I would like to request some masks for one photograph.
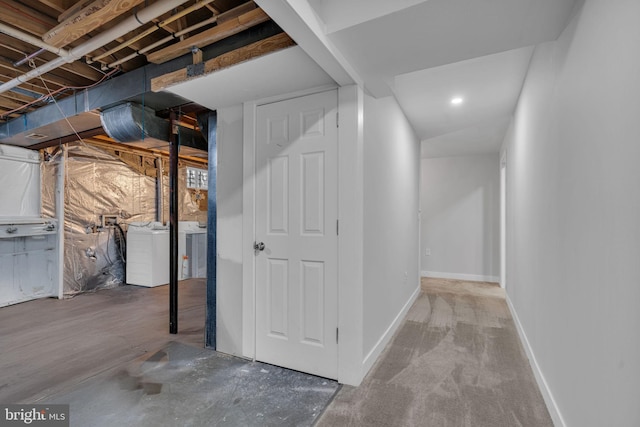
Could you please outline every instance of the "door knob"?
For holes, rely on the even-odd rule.
[[[259,251],[263,251],[265,248],[265,244],[262,242],[254,242],[254,250]]]

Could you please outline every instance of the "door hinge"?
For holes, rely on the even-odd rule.
[[[336,127],[339,128],[339,112],[336,112]]]
[[[337,327],[336,329],[336,343],[338,343],[339,334],[339,330]]]
[[[336,235],[339,235],[339,220],[336,220]]]

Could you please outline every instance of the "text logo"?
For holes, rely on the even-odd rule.
[[[24,405],[13,404],[9,405],[0,405],[0,427],[32,426],[45,427],[69,427],[69,405],[32,405],[26,404]]]

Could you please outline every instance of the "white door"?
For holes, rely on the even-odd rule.
[[[336,90],[260,106],[257,110],[256,154],[256,242],[265,244],[263,250],[256,249],[256,359],[265,362],[333,379],[337,378],[337,102]]]

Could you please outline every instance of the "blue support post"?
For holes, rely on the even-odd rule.
[[[208,125],[208,204],[207,237],[207,281],[206,304],[205,345],[208,348],[216,349],[216,276],[217,254],[216,238],[217,234],[217,114],[213,112],[209,114]]]

